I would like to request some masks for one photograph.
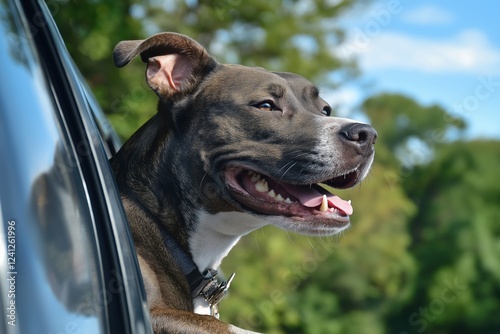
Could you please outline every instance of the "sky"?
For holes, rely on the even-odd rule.
[[[380,92],[391,92],[402,93],[415,99],[423,105],[438,104],[453,115],[460,116],[469,124],[464,136],[468,139],[485,138],[500,139],[500,17],[500,1],[495,0],[469,1],[442,0],[438,1],[422,0],[378,0],[372,5],[354,12],[343,19],[342,25],[347,29],[348,41],[336,51],[342,57],[357,57],[362,73],[361,77],[332,93],[332,98],[340,102],[343,106],[339,113],[345,112],[345,116],[354,116],[346,110],[353,110],[367,97]]]

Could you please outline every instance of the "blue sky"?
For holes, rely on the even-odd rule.
[[[354,108],[366,97],[379,92],[397,92],[410,96],[425,105],[437,103],[448,111],[465,119],[469,126],[465,134],[467,138],[500,138],[500,17],[500,1],[492,0],[473,1],[386,0],[376,2],[369,7],[361,8],[345,18],[342,23],[347,30],[349,37],[347,43],[336,52],[343,57],[357,57],[362,71],[362,76],[357,80],[332,93],[328,100],[336,100],[345,106],[344,115],[355,116],[346,111]]]

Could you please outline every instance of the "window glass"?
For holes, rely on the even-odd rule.
[[[59,107],[50,83],[45,77],[32,42],[36,32],[25,33],[16,7],[0,2],[0,70],[2,81],[0,88],[0,220],[0,304],[5,331],[0,327],[0,333],[106,333],[106,307],[108,292],[102,282],[99,252],[95,237],[94,223],[86,186],[82,177],[80,162],[82,155],[87,153],[81,143],[72,143],[68,134],[69,130],[59,115]]]

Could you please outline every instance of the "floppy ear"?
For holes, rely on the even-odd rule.
[[[160,98],[175,98],[192,92],[202,80],[204,76],[213,70],[218,64],[216,60],[197,42],[187,36],[175,33],[159,33],[145,40],[122,41],[117,44],[113,52],[113,56],[114,62],[117,67],[122,67],[129,63],[134,57],[140,54],[142,61],[147,63],[146,72],[146,77],[148,85],[153,89]]]

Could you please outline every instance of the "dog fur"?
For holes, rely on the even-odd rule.
[[[318,89],[307,80],[295,74],[270,72],[264,69],[218,63],[200,44],[185,36],[174,33],[161,33],[144,40],[119,42],[114,51],[115,64],[120,68],[139,55],[146,64],[146,81],[159,97],[158,113],[136,132],[110,161],[112,165],[130,225],[140,265],[155,333],[253,333],[222,322],[206,313],[207,305],[200,297],[193,301],[186,278],[176,258],[165,245],[165,233],[171,235],[185,253],[192,258],[201,273],[208,268],[217,269],[223,259],[241,236],[270,223],[284,229],[310,235],[332,235],[349,227],[349,217],[328,204],[328,212],[320,212],[318,208],[307,207],[295,200],[290,203],[258,194],[250,185],[250,176],[264,180],[277,189],[303,189],[320,182],[339,188],[352,187],[365,177],[373,160],[376,132],[368,125],[341,118],[329,117],[330,107],[319,95]]]

